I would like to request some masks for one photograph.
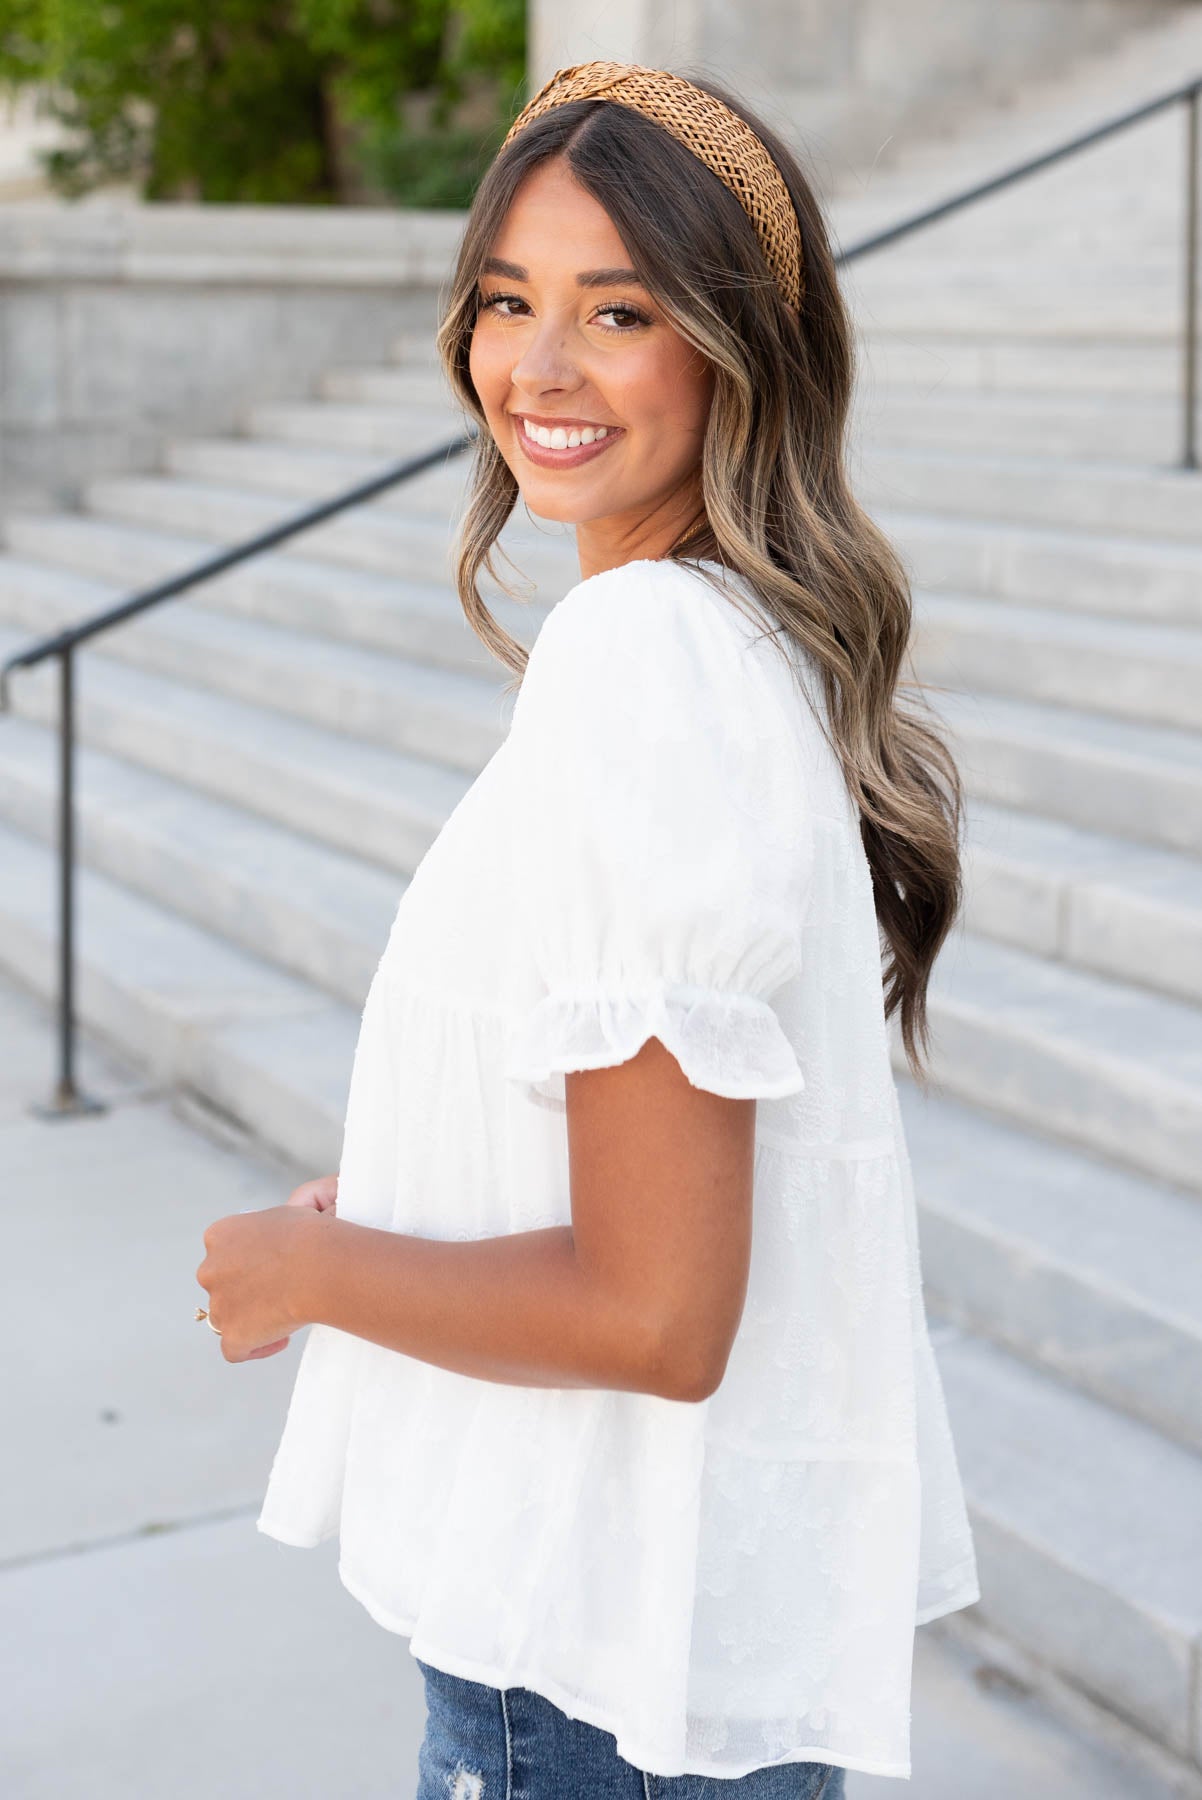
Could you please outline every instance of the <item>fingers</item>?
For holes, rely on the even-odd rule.
[[[250,1360],[257,1360],[276,1354],[286,1348],[290,1342],[290,1337],[285,1337],[269,1344],[244,1351],[236,1348],[223,1336],[221,1342],[221,1351],[224,1358],[228,1363],[240,1364]]]
[[[319,1177],[299,1185],[288,1198],[286,1205],[308,1207],[322,1212],[335,1210],[338,1182],[338,1174]]]

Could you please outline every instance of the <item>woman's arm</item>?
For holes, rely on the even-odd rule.
[[[566,1075],[572,1224],[468,1241],[433,1240],[355,1224],[329,1213],[314,1216],[293,1263],[295,1284],[289,1308],[297,1323],[320,1322],[431,1363],[484,1379],[520,1385],[606,1387],[699,1401],[718,1386],[742,1311],[749,1268],[755,1101],[727,1099],[692,1086],[662,1043],[651,1038],[634,1058],[619,1066]]]

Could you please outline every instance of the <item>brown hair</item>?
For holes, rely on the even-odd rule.
[[[963,794],[957,766],[933,720],[899,704],[899,688],[922,685],[900,677],[913,625],[908,577],[897,552],[852,496],[846,468],[846,433],[854,380],[853,339],[820,206],[795,156],[776,134],[718,84],[690,77],[746,120],[777,163],[798,212],[806,290],[800,314],[789,309],[766,262],[752,222],[734,194],[664,127],[631,108],[602,99],[570,100],[530,121],[492,161],[474,197],[439,327],[438,348],[454,392],[479,427],[470,491],[456,546],[456,581],[465,616],[482,642],[520,677],[529,654],[489,613],[478,588],[482,569],[506,588],[493,560],[496,541],[518,498],[518,485],[488,428],[468,370],[481,273],[521,179],[538,163],[563,155],[575,178],[608,212],[643,283],[678,332],[707,356],[715,375],[702,455],[703,529],[675,553],[682,562],[718,561],[746,580],[777,627],[807,653],[820,677],[830,725],[829,738],[857,806],[882,938],[885,1015],[898,1011],[905,1056],[920,1081],[929,1040],[926,997],[931,968],[962,904],[961,848]]]

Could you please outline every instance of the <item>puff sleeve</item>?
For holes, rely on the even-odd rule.
[[[507,1031],[505,1075],[562,1100],[564,1072],[624,1063],[653,1035],[666,1044],[693,1085],[729,1097],[780,1097],[805,1086],[797,1056],[771,1001],[800,968],[803,914],[812,848],[801,767],[786,707],[755,656],[734,605],[694,573],[667,562],[632,563],[583,581],[550,611],[531,652],[509,726],[518,798],[509,849],[533,985]]]

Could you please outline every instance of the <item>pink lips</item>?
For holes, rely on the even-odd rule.
[[[542,446],[527,435],[522,415],[513,415],[515,433],[526,457],[538,466],[563,469],[572,468],[602,453],[625,434],[620,428],[607,427],[607,436],[588,444],[559,449]],[[534,420],[538,425],[546,421]]]

